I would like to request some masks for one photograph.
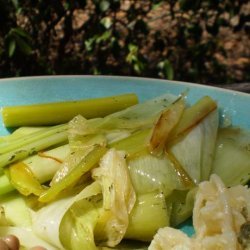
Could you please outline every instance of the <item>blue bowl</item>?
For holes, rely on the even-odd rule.
[[[47,76],[43,77],[26,77],[18,78],[0,79],[0,106],[29,104],[49,102],[107,96],[132,92],[137,94],[140,102],[166,93],[179,94],[188,90],[188,102],[193,103],[201,97],[205,95],[209,95],[218,102],[221,117],[225,117],[231,121],[233,125],[239,126],[250,129],[250,96],[249,94],[191,83],[143,78],[111,76]],[[189,221],[181,225],[181,229],[190,235],[193,233],[192,223]],[[0,117],[0,135],[8,134],[8,130],[4,127]]]

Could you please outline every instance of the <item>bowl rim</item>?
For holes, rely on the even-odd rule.
[[[189,86],[193,88],[197,87],[203,89],[212,89],[219,92],[240,95],[246,97],[250,97],[250,94],[236,90],[228,89],[220,87],[207,84],[196,83],[194,82],[189,82],[173,80],[155,78],[143,77],[131,76],[109,75],[82,75],[78,74],[74,75],[65,75],[61,74],[63,75],[44,75],[30,76],[12,77],[4,78],[0,78],[0,85],[2,84],[6,84],[6,82],[10,82],[13,81],[17,82],[25,80],[30,80],[35,79],[33,80],[56,78],[67,78],[71,79],[75,78],[79,79],[81,78],[85,79],[89,78],[104,79],[102,78],[116,80],[114,79],[130,80],[134,80],[138,81],[144,80],[148,82],[155,81],[163,83],[178,84],[178,85]]]

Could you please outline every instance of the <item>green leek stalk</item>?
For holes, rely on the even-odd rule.
[[[250,131],[237,128],[230,127],[220,129],[218,135],[215,155],[213,163],[212,173],[218,174],[223,181],[227,187],[229,187],[241,184],[244,185],[248,183],[250,179]]]
[[[126,94],[107,97],[73,101],[57,102],[51,103],[30,105],[16,106],[6,106],[2,108],[2,113],[4,125],[7,127],[11,127],[26,126],[36,125],[40,126],[45,125],[52,125],[65,123],[70,121],[76,115],[80,114],[86,118],[103,117],[107,115],[126,108],[130,106],[134,105],[138,103],[138,99],[135,94],[131,93],[132,94]]]
[[[181,118],[179,122],[176,127],[172,130],[169,136],[169,141],[167,142],[172,144],[179,138],[184,135],[191,130],[198,124],[209,114],[217,108],[217,104],[212,98],[208,96],[204,96],[204,97],[198,100],[195,104],[190,107],[185,109]]]
[[[30,171],[29,167],[22,162],[19,162],[15,164],[11,168],[7,169],[7,175],[10,176],[10,181],[13,186],[22,194],[26,196],[30,195],[31,194],[39,195],[45,190],[44,188],[35,177],[33,173]]]
[[[68,141],[68,127],[67,123],[62,125],[54,126],[47,129],[35,132],[33,135],[28,135],[21,137],[15,141],[11,143],[4,143],[0,144],[0,168],[4,167],[13,163],[24,159],[40,151],[56,145],[62,144]]]
[[[30,127],[26,126],[28,127],[22,127],[18,128],[13,132],[11,134],[5,135],[0,137],[0,146],[3,143],[11,143],[22,137],[26,135],[31,134],[40,130],[41,131],[42,129],[45,130],[49,127],[46,126],[44,127]]]
[[[1,196],[14,190],[15,188],[10,182],[8,177],[4,174],[0,176],[0,196]]]
[[[161,155],[165,149],[165,145],[167,141],[169,136],[178,123],[179,123],[185,108],[185,102],[183,97],[182,97],[178,99],[172,104],[162,112],[159,118],[153,128],[152,133],[150,140],[149,147],[150,152],[156,155]]]
[[[28,144],[41,139],[48,136],[53,135],[62,131],[64,131],[68,129],[68,124],[64,124],[62,125],[47,127],[45,127],[34,132],[29,133],[18,136],[19,133],[17,133],[19,129],[17,130],[16,135],[14,138],[15,131],[12,135],[8,135],[5,137],[11,137],[5,141],[0,143],[0,154],[2,154],[12,151],[10,150],[18,149],[22,146],[28,145]],[[13,136],[12,140],[11,136]]]
[[[57,182],[53,185],[47,190],[40,195],[39,200],[41,202],[49,202],[55,199],[61,192],[75,184],[82,176],[92,169],[98,164],[101,157],[106,153],[107,149],[103,146],[96,145],[93,148],[82,160],[80,163],[75,166],[71,170],[64,178]]]
[[[67,158],[70,153],[70,149],[69,144],[65,144],[65,145],[60,146],[46,151],[30,157],[22,161],[25,165],[26,164],[41,184],[51,180],[55,174],[56,172],[60,167],[62,163]]]
[[[166,199],[166,204],[168,204],[168,208],[170,215],[170,225],[174,227],[178,226],[192,216],[193,209],[195,198],[197,191],[197,187],[195,187],[189,190],[174,190],[171,195],[169,195]]]
[[[51,180],[58,169],[60,168],[61,164],[69,154],[69,146],[70,145],[66,144],[46,151],[27,158],[20,162],[15,163],[10,165],[6,172],[7,175],[3,174],[0,178],[0,196],[14,190],[15,188],[24,195],[35,193],[35,190],[40,190],[39,185]]]
[[[169,226],[169,213],[166,205],[165,198],[164,194],[158,191],[157,192],[153,192],[137,196],[137,200],[133,209],[129,217],[129,224],[125,236],[126,239],[131,239],[143,241],[151,241],[156,232],[159,228]]]
[[[135,133],[125,138],[118,141],[113,142],[108,145],[111,148],[115,148],[116,150],[120,150],[125,151],[128,158],[132,158],[143,154],[145,153],[149,153],[148,149],[147,148],[150,138],[151,133],[151,129],[145,129]]]

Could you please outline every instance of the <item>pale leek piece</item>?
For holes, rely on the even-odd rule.
[[[1,197],[0,206],[0,238],[4,237],[7,235],[15,235],[19,240],[21,244],[20,249],[29,249],[35,246],[39,245],[51,250],[57,250],[45,241],[38,237],[31,229],[32,222],[31,217],[31,209],[27,206],[26,202],[22,196],[15,192],[11,192],[13,193]]]
[[[95,182],[83,189],[79,194],[75,195],[62,199],[54,201],[48,204],[32,214],[32,229],[36,235],[40,237],[58,249],[64,249],[68,246],[74,245],[74,242],[71,242],[71,237],[68,236],[74,234],[73,240],[79,236],[73,233],[77,231],[72,230],[74,227],[74,220],[66,221],[67,225],[65,227],[65,223],[63,223],[63,219],[67,212],[73,215],[69,209],[77,202],[82,200],[85,205],[85,199],[90,200],[88,199],[92,197],[97,196],[101,193],[101,189],[99,183]],[[81,244],[87,244],[93,232],[86,232],[86,227],[79,233],[83,232],[90,233],[86,234],[85,241]],[[82,211],[83,215],[84,217],[84,211]],[[77,219],[78,218],[73,217],[73,219]],[[88,222],[87,228],[90,224]],[[92,241],[92,246],[94,243]],[[84,247],[80,249],[85,249]],[[70,247],[66,249],[71,249]]]
[[[22,162],[18,162],[8,169],[8,174],[10,177],[10,181],[15,188],[22,194],[26,196],[31,195],[29,194],[34,194],[38,196],[45,190],[39,182],[35,177],[33,173],[32,173],[27,165]]]
[[[71,170],[64,178],[59,181],[55,183],[47,190],[40,195],[39,200],[39,201],[44,202],[49,202],[57,198],[60,193],[61,193],[68,188],[72,187],[81,177],[92,169],[98,164],[101,157],[105,154],[107,150],[104,146],[97,145],[93,147],[93,149],[79,162],[81,163],[76,164]]]
[[[158,154],[162,154],[162,153],[165,148],[166,143],[168,138],[171,133],[171,132],[176,126],[179,122],[182,116],[185,106],[185,102],[183,97],[181,97],[175,102],[163,111],[160,116],[153,128],[152,134],[150,139],[149,148],[150,152],[157,155]]]
[[[125,207],[131,206],[132,210],[129,214],[129,222],[125,237],[126,238],[150,241],[159,227],[163,227],[169,224],[169,216],[165,201],[165,196],[159,191],[153,192],[139,196],[135,204],[131,203],[131,185],[126,177],[126,181],[120,181],[124,174],[124,170],[127,171],[122,159],[118,160],[118,173],[110,172],[113,168],[109,165],[113,165],[112,161],[122,156],[120,152],[115,152],[112,148],[103,158],[101,167],[94,169],[93,174],[98,180],[99,185],[102,189],[103,198],[93,196],[88,198],[88,200],[80,200],[69,209],[63,218],[60,225],[60,239],[66,249],[83,249],[94,250],[98,244],[105,245],[104,240],[108,231],[114,240],[121,233],[118,229],[121,227],[120,223],[126,218],[122,204],[126,202]],[[52,202],[49,206],[53,207]],[[89,185],[86,189],[91,188]],[[134,199],[132,193],[132,201]],[[61,202],[57,200],[55,203]]]
[[[0,178],[0,196],[16,189],[24,195],[28,195],[32,193],[36,190],[42,191],[41,186],[39,185],[51,180],[60,167],[62,163],[69,154],[70,152],[68,143],[67,144],[39,153],[33,156],[27,158],[20,162],[15,163],[10,165],[6,170],[7,175],[3,174]],[[36,194],[40,194],[39,192]]]
[[[76,140],[73,142],[70,141],[68,147],[70,149],[70,153],[63,162],[60,167],[54,174],[51,179],[50,184],[52,186],[56,183],[60,182],[67,174],[71,172],[72,168],[73,168],[82,161],[83,158],[88,154],[90,150],[92,150],[94,145],[106,146],[106,139],[104,135],[100,134],[96,134],[92,135],[84,136],[81,141]]]
[[[218,174],[226,186],[232,186],[240,184],[245,185],[250,179],[250,131],[237,128],[224,128],[219,130],[219,134],[216,147],[215,160],[214,158],[212,173]]]
[[[131,159],[128,162],[129,169],[132,182],[137,194],[143,194],[156,191],[160,189],[165,194],[163,195],[168,196],[175,189],[184,189],[185,187],[182,181],[182,178],[176,170],[174,165],[169,159],[166,155],[159,156],[155,156],[150,154],[146,154]]]
[[[2,136],[0,136],[0,144],[3,143],[10,143],[18,139],[19,139],[25,135],[31,134],[38,131],[44,129],[45,131],[47,127],[40,127],[36,126],[38,127],[20,127],[15,130],[10,134]]]
[[[16,149],[20,149],[21,146],[24,146],[44,138],[67,130],[68,129],[68,125],[66,123],[62,125],[53,126],[49,127],[45,127],[36,131],[27,134],[23,134],[15,133],[6,136],[7,138],[12,136],[14,137],[13,138],[0,143],[0,154],[8,153],[9,152]],[[20,129],[16,130],[19,131],[19,130]]]
[[[97,196],[92,196],[87,199],[83,199],[74,203],[69,209],[62,219],[60,226],[60,233],[61,231],[60,238],[62,243],[65,249],[78,250],[96,250],[100,249],[96,245],[95,241],[94,228],[95,228],[100,215],[100,211],[102,210],[102,195],[95,195]]]
[[[129,215],[134,206],[136,199],[135,193],[130,177],[127,165],[125,158],[125,153],[114,149],[110,149],[101,159],[100,162],[99,167],[92,171],[92,176],[95,180],[99,182],[102,188],[103,200],[103,211],[101,216],[99,216],[99,220],[97,225],[95,235],[97,240],[100,240],[104,244],[108,246],[113,247],[119,244],[123,238],[126,232],[129,222]]]
[[[174,227],[178,226],[192,216],[193,207],[197,190],[197,188],[196,187],[189,190],[174,190],[172,194],[166,198],[166,202],[170,215],[170,225]]]
[[[67,123],[62,125],[59,125],[40,130],[31,134],[25,135],[16,140],[10,142],[0,143],[0,168],[21,160],[38,152],[47,148],[61,144],[66,143],[68,139],[68,127]]]
[[[107,133],[112,131],[123,130],[127,130],[133,132],[143,129],[147,128],[151,128],[155,121],[163,110],[165,110],[167,106],[171,105],[178,97],[168,94],[164,95],[133,106],[106,116],[103,118],[88,119],[90,120],[80,118],[80,116],[75,117],[70,123],[69,136],[70,138],[81,136],[99,133]]]
[[[126,152],[126,156],[130,159],[141,155],[147,154],[149,153],[147,148],[148,146],[151,134],[151,129],[143,129],[145,130],[138,131],[127,137],[118,141],[116,141],[110,144],[109,147],[114,148],[118,150],[122,150]]]
[[[10,182],[8,177],[4,174],[3,173],[0,177],[0,196],[1,196],[14,190],[15,188]]]
[[[8,224],[8,226],[27,227],[31,226],[32,223],[29,209],[26,204],[24,197],[19,194],[16,192],[12,192],[12,193],[2,196],[0,202],[1,216],[4,216],[6,220],[5,224]],[[5,226],[1,224],[0,224],[0,226]]]
[[[169,225],[169,212],[165,200],[164,194],[158,191],[153,192],[141,195],[138,196],[134,207],[129,217],[129,225],[125,237],[127,239],[133,239],[143,241],[150,241],[158,229]]]
[[[192,129],[173,145],[167,149],[175,157],[182,167],[192,179],[192,181],[197,185],[200,181],[208,179],[211,173],[212,163],[213,161],[218,129],[218,111],[216,108],[215,110],[206,115],[199,123],[192,127]]]
[[[36,178],[40,183],[44,183],[51,180],[62,164],[69,155],[70,153],[70,149],[68,144],[67,144],[60,146],[43,152],[39,152],[39,153],[23,160],[23,163],[27,165],[32,172]]]
[[[186,108],[184,112],[180,121],[173,131],[172,130],[170,136],[169,134],[170,141],[177,139],[179,137],[184,135],[202,121],[208,114],[217,109],[217,104],[212,98],[208,96],[204,96],[195,103],[195,104],[188,108]]]
[[[136,95],[131,93],[132,94],[126,94],[107,97],[75,101],[56,102],[52,103],[17,106],[6,106],[2,108],[2,113],[4,125],[7,127],[30,126],[36,125],[40,126],[45,125],[52,125],[65,123],[70,121],[76,115],[80,114],[87,118],[99,117],[103,117],[111,113],[121,110],[130,106],[138,103],[138,99]]]

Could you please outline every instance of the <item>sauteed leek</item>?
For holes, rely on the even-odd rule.
[[[186,101],[186,93],[179,96],[166,94],[154,99],[131,106],[103,117],[87,118],[78,114],[67,123],[46,127],[20,127],[12,134],[0,138],[0,164],[1,168],[0,185],[0,235],[15,234],[20,240],[22,247],[27,248],[37,245],[42,245],[48,249],[117,249],[121,248],[132,249],[146,249],[159,229],[166,227],[176,227],[192,216],[192,212],[198,185],[202,182],[208,180],[214,172],[229,186],[248,183],[250,176],[250,133],[234,127],[221,128],[217,102],[206,95],[191,106]],[[230,162],[228,155],[235,158]]]

